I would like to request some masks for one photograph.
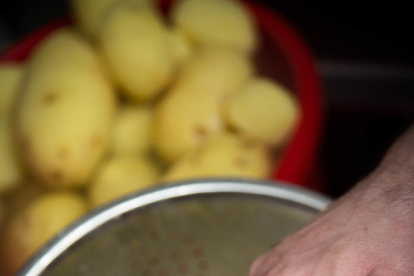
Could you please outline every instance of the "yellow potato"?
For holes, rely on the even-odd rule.
[[[230,50],[226,48],[213,46],[205,48],[201,51],[183,67],[174,86],[172,93],[182,90],[190,91],[190,93],[208,93],[216,95],[220,99],[226,97],[241,86],[253,73],[254,69],[252,64],[248,57],[240,51]]]
[[[245,51],[253,51],[257,44],[257,36],[254,22],[248,12],[238,1],[230,0],[182,0],[174,7],[172,15],[174,23],[184,30],[196,41],[202,45],[208,45],[215,44],[236,47]]]
[[[147,106],[140,106],[128,105],[121,108],[116,116],[111,147],[112,152],[117,154],[132,153],[138,154],[139,153],[146,153],[150,148],[150,144],[153,119],[153,109]]]
[[[9,63],[7,64],[1,64],[0,67],[0,115],[9,115],[16,99],[19,88],[23,77],[24,71],[23,66],[15,63]]]
[[[20,213],[25,209],[31,204],[39,198],[45,195],[48,191],[44,185],[30,181],[24,181],[12,190],[5,195],[4,201],[7,206],[7,218],[13,217]]]
[[[43,42],[35,51],[30,60],[22,96],[17,104],[17,125],[18,143],[23,159],[32,173],[43,182],[52,187],[70,187],[84,185],[100,160],[107,150],[113,123],[116,105],[116,101],[113,88],[105,76],[99,62],[91,47],[72,31],[64,29],[54,34]]]
[[[270,160],[268,156],[268,148],[262,144],[236,136],[235,134],[226,133],[207,143],[199,147],[176,162],[172,166],[161,180],[167,182],[187,180],[201,178],[220,177],[257,178],[266,178],[269,172],[270,166]]]
[[[164,161],[171,162],[187,152],[222,132],[224,128],[220,112],[220,103],[213,94],[205,93],[200,94],[181,91],[177,93],[170,93],[159,105],[156,110],[154,119],[153,140],[155,150]]]
[[[64,192],[58,192],[45,195],[39,198],[35,201],[10,221],[6,228],[5,234],[3,238],[3,255],[7,269],[11,273],[15,273],[24,262],[43,245],[62,230],[81,216],[87,211],[86,203],[83,198],[75,194]]]
[[[113,73],[115,78],[123,89],[121,91],[130,99],[134,101],[147,101],[153,98],[161,92],[171,82],[173,71],[173,65],[167,35],[167,30],[161,18],[153,9],[147,8],[145,6],[121,5],[113,9],[102,24],[99,40],[99,44],[103,55],[106,59]]]
[[[99,30],[99,24],[103,19],[110,12],[114,5],[131,2],[144,3],[151,2],[148,0],[70,0],[74,16],[81,30],[90,36],[96,38]]]
[[[120,1],[121,0],[71,0],[71,5],[73,12],[73,14],[80,29],[87,34],[95,38],[98,28],[100,19],[107,13],[111,6]]]
[[[195,49],[193,43],[185,33],[180,29],[176,27],[168,31],[168,39],[171,50],[172,58],[172,62],[179,67],[186,63],[192,56]]]
[[[150,187],[155,184],[159,175],[159,171],[155,164],[145,158],[132,155],[124,155],[120,156],[116,156],[106,161],[98,171],[89,190],[89,197],[91,205],[94,207],[100,206],[127,195],[141,190]]]
[[[220,111],[223,97],[225,98],[242,85],[253,74],[253,68],[247,56],[238,51],[233,51],[220,47],[208,47],[203,50],[185,65],[172,89],[159,105],[156,111],[154,121],[154,145],[157,152],[164,161],[171,162],[186,152],[215,136],[223,130],[223,125]]]
[[[8,116],[4,116],[0,115],[0,194],[5,191],[15,187],[18,183],[23,177],[22,169],[18,159],[17,152],[14,143],[14,139],[12,135],[12,128],[10,120]]]
[[[226,120],[230,126],[248,137],[256,139],[268,144],[277,145],[284,141],[293,131],[300,116],[300,112],[296,100],[288,90],[276,82],[262,78],[258,78],[250,81],[238,92],[231,97],[225,107],[225,116]]]

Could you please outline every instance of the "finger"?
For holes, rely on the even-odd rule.
[[[251,266],[249,272],[249,276],[258,276],[261,274],[258,274],[259,269],[265,264],[267,258],[267,254],[263,254],[257,258],[256,259]]]
[[[249,274],[249,276],[262,276],[269,275],[269,272],[277,270],[285,266],[285,262],[283,257],[285,253],[278,251],[280,250],[273,250],[266,253],[264,254],[257,259],[256,260],[251,267]]]

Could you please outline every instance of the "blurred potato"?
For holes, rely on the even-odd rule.
[[[84,185],[107,149],[113,124],[116,102],[112,84],[108,81],[100,62],[90,45],[75,33],[67,29],[63,29],[56,32],[42,42],[35,50],[30,59],[22,94],[17,103],[17,120],[16,125],[18,146],[23,160],[33,175],[44,183],[52,187],[70,187]]]
[[[180,92],[168,94],[159,105],[156,110],[154,118],[153,141],[155,149],[158,154],[165,162],[170,163],[178,158],[182,155],[214,137],[223,131],[224,127],[220,112],[220,103],[213,94],[205,93],[199,94],[181,91]]]
[[[13,106],[17,97],[24,73],[24,66],[16,63],[6,63],[4,64],[0,64],[0,116],[10,115]]]
[[[114,125],[112,142],[111,147],[112,152],[116,154],[121,154],[132,153],[136,154],[141,153],[146,153],[150,150],[152,130],[153,120],[153,111],[151,107],[147,106],[126,105],[119,110],[116,116]]]
[[[71,0],[70,2],[72,10],[72,14],[74,15],[76,22],[79,27],[83,32],[92,37],[96,37],[100,19],[107,12],[113,4],[122,1],[120,0]]]
[[[81,216],[87,211],[85,200],[78,195],[67,192],[55,192],[43,196],[34,201],[21,212],[14,217],[6,227],[3,239],[3,256],[6,268],[10,274],[15,273],[33,253],[35,253],[40,247]]]
[[[4,196],[3,201],[7,207],[6,218],[9,219],[14,217],[25,209],[31,204],[39,198],[46,194],[48,190],[45,186],[39,183],[36,183],[31,180],[25,180],[11,190]]]
[[[263,78],[256,78],[248,82],[236,93],[234,93],[227,103],[224,110],[226,120],[229,126],[246,136],[263,142],[272,145],[278,145],[287,139],[294,129],[300,116],[299,106],[291,93],[285,88],[274,81]]]
[[[195,41],[202,45],[222,45],[234,47],[251,53],[256,47],[257,43],[257,35],[254,23],[249,13],[238,1],[232,0],[180,0],[174,7],[172,13],[173,22],[188,33]]]
[[[113,73],[114,77],[122,88],[121,91],[131,100],[136,102],[147,101],[152,99],[162,92],[171,81],[173,73],[173,65],[170,46],[168,42],[167,29],[160,15],[153,9],[140,5],[120,5],[113,9],[103,22],[99,37],[99,45],[103,55]]]
[[[221,112],[223,98],[227,97],[243,84],[253,74],[253,68],[247,56],[238,51],[233,51],[220,47],[210,47],[204,49],[190,60],[184,67],[180,73],[177,80],[169,92],[157,107],[154,120],[154,146],[156,151],[163,160],[170,163],[188,151],[194,148],[220,133],[224,130]]]
[[[265,78],[253,77],[255,73],[252,56],[258,44],[258,35],[254,21],[244,6],[235,0],[178,0],[171,10],[172,26],[167,26],[154,0],[70,0],[76,26],[85,36],[67,28],[56,31],[46,38],[35,48],[27,64],[8,63],[0,65],[0,233],[0,275],[13,275],[31,255],[67,226],[88,211],[89,206],[95,208],[156,185],[159,181],[170,182],[210,178],[233,178],[262,179],[268,177],[274,163],[270,156],[272,147],[280,145],[290,136],[300,117],[299,105],[288,90],[276,82]],[[200,215],[210,215],[195,206],[186,206],[190,213]],[[82,195],[68,190],[81,187]],[[30,178],[23,174],[23,169],[31,173]],[[124,104],[118,108],[118,99]]]
[[[180,28],[174,27],[168,31],[168,41],[171,49],[172,61],[175,65],[179,68],[189,60],[194,53],[195,49],[193,43],[187,35]]]
[[[77,24],[82,31],[91,37],[96,38],[98,34],[100,22],[108,15],[113,7],[120,4],[129,2],[138,3],[150,4],[153,0],[71,0],[70,2],[72,10],[72,13],[74,16]]]
[[[271,166],[269,157],[268,148],[264,145],[255,141],[242,138],[230,133],[226,133],[199,147],[178,160],[173,164],[161,180],[167,182],[190,180],[205,178],[232,177],[254,179],[261,179],[267,177]]]
[[[21,181],[23,177],[23,171],[20,163],[18,159],[17,152],[14,143],[14,138],[12,134],[12,127],[9,116],[0,115],[0,194],[18,185],[19,181]]]
[[[93,181],[88,193],[90,203],[93,207],[97,207],[127,195],[144,189],[150,187],[156,183],[160,173],[155,164],[148,159],[143,157],[132,155],[119,155],[111,158],[104,162],[98,171]]]
[[[254,70],[253,65],[248,56],[239,51],[231,50],[226,47],[205,47],[191,59],[183,68],[178,77],[172,89],[171,93],[175,93],[184,90],[193,93],[207,93],[215,95],[219,99],[225,98],[237,89],[253,74]]]

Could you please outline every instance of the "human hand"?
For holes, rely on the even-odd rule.
[[[359,184],[349,193],[340,199],[302,230],[284,240],[280,245],[258,258],[251,267],[250,276],[414,276],[414,143],[414,127],[407,135],[396,144],[376,171]]]

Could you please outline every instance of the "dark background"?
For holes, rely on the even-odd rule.
[[[397,1],[371,4],[363,1],[353,1],[322,3],[315,1],[295,0],[285,1],[260,0],[265,4],[281,14],[294,25],[307,42],[315,57],[323,83],[326,102],[326,116],[324,134],[321,144],[320,165],[322,173],[322,179],[325,183],[329,194],[334,197],[341,195],[376,166],[389,145],[407,128],[414,118],[414,52],[412,12],[408,5]],[[0,4],[0,51],[12,42],[51,20],[67,14],[67,6],[64,0],[15,0]]]

